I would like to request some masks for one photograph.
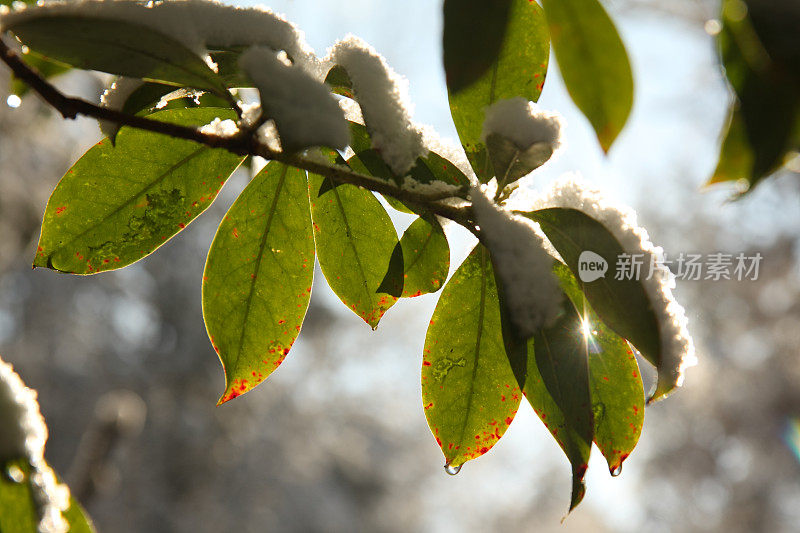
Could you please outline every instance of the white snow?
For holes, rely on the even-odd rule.
[[[428,195],[434,197],[440,197],[445,194],[452,196],[455,196],[461,189],[461,187],[438,180],[434,180],[428,183],[419,182],[409,177],[405,177],[402,184],[402,189],[424,195]]]
[[[328,87],[298,66],[287,66],[276,55],[275,51],[266,47],[256,46],[248,49],[240,56],[239,65],[248,74],[259,90],[261,105],[267,116],[274,120],[284,149],[292,149],[323,145],[334,148],[343,148],[349,143],[349,129],[342,110]]]
[[[40,533],[66,533],[69,527],[62,514],[70,506],[70,493],[66,486],[58,483],[54,473],[44,460],[44,449],[48,434],[44,419],[40,412],[35,391],[26,387],[11,365],[0,359],[0,461],[26,458],[31,465],[30,485],[40,521],[38,527]]]
[[[540,328],[551,324],[561,309],[562,294],[552,270],[554,259],[544,248],[542,240],[528,219],[514,215],[498,206],[479,187],[472,187],[470,194],[474,214],[481,233],[481,239],[492,255],[493,263],[502,282],[510,317],[523,336],[530,337]]]
[[[145,83],[140,79],[124,77],[117,77],[111,85],[111,86],[105,89],[100,99],[101,106],[118,111],[122,110],[126,102],[133,92],[142,86]],[[103,135],[111,137],[121,128],[118,124],[107,121],[99,120],[98,124]]]
[[[514,142],[519,149],[523,150],[536,143],[546,143],[550,145],[554,152],[561,146],[560,132],[564,122],[560,114],[539,109],[536,104],[520,97],[510,99],[499,100],[486,109],[482,135],[484,141],[489,134],[498,134]]]
[[[201,127],[200,129],[201,133],[216,135],[224,137],[231,137],[236,135],[239,131],[237,124],[233,120],[227,119],[223,120],[216,118],[211,122]]]
[[[636,212],[628,207],[609,200],[601,191],[593,188],[575,175],[565,175],[552,184],[551,189],[540,195],[533,195],[529,192],[521,191],[519,195],[510,199],[508,207],[513,209],[528,210],[556,207],[570,208],[579,210],[603,224],[619,242],[627,254],[643,254],[644,265],[653,264],[656,268],[649,280],[643,275],[641,281],[649,297],[658,320],[661,339],[661,364],[658,370],[658,384],[654,394],[656,399],[670,390],[683,384],[685,369],[697,364],[693,340],[687,329],[688,320],[683,307],[675,300],[672,291],[676,286],[675,277],[664,264],[663,249],[652,244],[646,230],[638,225]]]
[[[395,174],[402,176],[413,166],[417,158],[427,153],[420,130],[410,118],[410,105],[407,93],[407,82],[390,68],[383,57],[358,37],[349,35],[344,39],[337,42],[328,52],[326,62],[342,66],[346,71],[352,82],[355,99],[360,105],[367,129],[371,137],[373,145]]]
[[[303,33],[282,17],[264,8],[242,8],[207,0],[171,0],[157,3],[153,2],[129,0],[79,0],[81,1],[54,2],[17,9],[3,15],[0,23],[4,29],[29,18],[42,15],[69,15],[102,18],[139,24],[164,34],[202,55],[208,50],[222,49],[240,46],[262,45],[278,50],[284,50],[296,64],[301,65],[318,77],[324,70],[305,41]]]

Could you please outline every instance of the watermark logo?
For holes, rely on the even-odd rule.
[[[717,252],[708,254],[684,253],[669,257],[665,254],[661,256],[642,253],[622,253],[617,256],[613,272],[609,274],[617,281],[651,279],[658,270],[665,268],[671,270],[676,279],[687,281],[708,280],[712,281],[729,280],[757,280],[763,255],[758,252],[750,254],[740,253],[736,254]],[[581,252],[578,262],[578,276],[585,284],[605,277],[610,265],[603,257],[592,251],[586,250]]]
[[[608,262],[597,253],[587,250],[581,252],[578,263],[578,272],[580,280],[585,283],[591,282],[605,276],[608,269]]]

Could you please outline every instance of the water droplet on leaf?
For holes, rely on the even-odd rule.
[[[610,469],[610,473],[612,477],[616,477],[620,475],[622,470],[622,464],[620,464]]]
[[[18,466],[14,465],[9,465],[4,472],[6,478],[11,481],[17,483],[22,483],[25,479],[25,475],[23,471]]]
[[[463,465],[454,466],[449,463],[447,463],[444,467],[445,471],[450,475],[455,475],[459,473]]]

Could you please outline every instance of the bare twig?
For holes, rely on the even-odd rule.
[[[343,166],[329,166],[295,153],[289,153],[272,150],[251,130],[243,130],[241,135],[225,136],[204,132],[197,128],[177,125],[130,114],[97,105],[80,98],[66,96],[20,59],[19,55],[0,38],[0,59],[10,67],[16,77],[23,81],[66,119],[73,119],[80,115],[182,139],[193,141],[214,148],[220,148],[239,155],[256,155],[302,169],[328,178],[338,183],[350,184],[393,197],[413,208],[428,211],[453,221],[473,232],[475,224],[471,221],[469,208],[451,206],[440,201],[451,196],[446,194],[426,195],[403,189],[390,182],[355,172]]]

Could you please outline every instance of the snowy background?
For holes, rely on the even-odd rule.
[[[427,427],[420,400],[419,370],[425,330],[438,294],[401,302],[390,310],[375,333],[342,306],[318,276],[304,333],[281,368],[253,392],[220,408],[213,407],[223,388],[223,375],[201,322],[200,281],[205,255],[219,219],[249,178],[241,172],[226,186],[216,206],[152,257],[121,271],[81,279],[29,268],[48,192],[74,160],[100,137],[93,121],[63,122],[31,96],[17,109],[0,109],[0,352],[38,392],[51,433],[47,454],[55,468],[84,490],[86,504],[101,531],[516,531],[796,531],[800,518],[800,435],[791,431],[800,415],[800,186],[795,174],[768,181],[742,201],[728,202],[730,189],[700,190],[713,168],[729,98],[704,21],[714,16],[715,4],[681,0],[665,8],[643,0],[617,0],[609,5],[632,59],[636,84],[635,110],[609,156],[603,156],[591,130],[569,99],[553,68],[539,103],[566,116],[565,147],[558,159],[539,170],[527,186],[539,188],[563,173],[575,171],[613,197],[634,207],[654,242],[671,254],[694,252],[761,252],[764,257],[758,282],[679,282],[676,295],[686,308],[701,364],[688,372],[685,387],[668,400],[647,409],[642,440],[618,478],[611,478],[599,453],[591,459],[586,501],[560,526],[569,499],[570,469],[558,447],[526,404],[500,443],[453,478],[444,473],[442,456]],[[350,31],[372,44],[409,83],[415,119],[454,139],[440,59],[441,2],[410,0],[404,2],[277,0],[268,5],[301,27],[318,54]],[[135,392],[116,401],[122,410],[147,412],[141,433],[123,431],[100,468],[86,468],[86,449],[105,442],[106,415],[95,408],[109,403],[107,392]],[[66,91],[97,99],[99,81],[71,74],[58,82]],[[472,241],[457,231],[452,236],[453,268],[465,257]]]

